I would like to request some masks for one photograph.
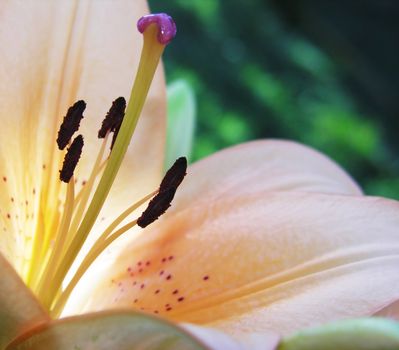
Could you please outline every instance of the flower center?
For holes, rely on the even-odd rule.
[[[99,237],[83,260],[70,280],[66,282],[66,276],[70,269],[93,227],[108,195],[122,162],[134,132],[159,61],[165,47],[174,37],[176,30],[173,20],[166,14],[144,16],[138,23],[138,30],[143,33],[144,41],[138,70],[127,106],[125,100],[121,97],[115,100],[102,125],[98,136],[104,139],[91,173],[86,183],[79,192],[75,195],[75,180],[73,174],[83,148],[83,135],[78,135],[72,140],[73,134],[78,130],[86,105],[84,101],[79,101],[70,107],[58,134],[57,143],[60,150],[67,148],[59,179],[67,184],[66,194],[62,213],[54,220],[55,224],[44,234],[35,234],[31,257],[24,278],[46,308],[56,317],[60,314],[72,290],[94,260],[118,237],[137,224],[143,228],[155,220],[168,208],[178,186],[185,175],[186,159],[179,159],[166,175],[159,189],[151,193],[130,206],[113,221]],[[118,227],[128,216],[154,196],[140,218],[131,221],[119,228]],[[107,143],[111,143],[111,153],[105,157]],[[113,139],[109,142],[109,134],[113,132]],[[38,225],[37,232],[42,228]]]

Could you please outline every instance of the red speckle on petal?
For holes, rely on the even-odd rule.
[[[145,285],[146,284],[141,284],[140,288],[143,289],[144,289]]]
[[[7,182],[7,177],[3,176],[3,181],[6,182]]]
[[[181,297],[176,300],[179,302],[180,302],[184,301],[184,297]]]
[[[146,266],[150,266],[151,262],[150,264],[150,261],[147,261],[146,264]]]
[[[209,280],[209,276],[204,276],[203,279],[204,281]]]
[[[159,294],[160,293],[160,289],[158,289],[153,293],[155,294]]]
[[[173,291],[172,294],[174,295],[178,294],[178,290],[177,289]]]
[[[170,261],[174,259],[174,256],[169,256],[168,259]]]
[[[162,276],[164,274],[164,270],[160,271],[159,275]]]
[[[166,280],[171,280],[172,277],[173,276],[169,274],[166,278]]]

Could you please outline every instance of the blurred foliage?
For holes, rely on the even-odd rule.
[[[153,12],[169,12],[178,24],[178,36],[164,54],[168,83],[180,78],[188,81],[196,93],[198,118],[192,159],[196,160],[227,146],[257,138],[287,138],[308,144],[329,155],[349,171],[368,193],[399,199],[399,121],[398,116],[399,94],[396,84],[399,80],[397,39],[399,35],[399,3],[395,0],[334,1],[302,0],[253,0],[246,2],[239,0],[149,0]]]

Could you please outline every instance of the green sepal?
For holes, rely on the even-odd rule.
[[[100,350],[108,350],[112,349],[125,350],[137,349],[146,350],[152,349],[163,350],[184,350],[203,350],[207,348],[181,328],[158,318],[141,313],[125,311],[107,311],[66,318],[55,321],[27,332],[16,339],[8,346],[5,350],[20,350],[24,349],[37,350],[89,350],[93,349]]]
[[[380,318],[366,318],[362,319],[346,320],[332,323],[315,328],[300,331],[289,337],[282,340],[277,350],[374,350],[399,350],[399,323],[392,320]]]
[[[25,285],[21,279],[13,268],[4,257],[0,253],[0,269],[1,273],[0,282],[0,349],[4,349],[5,345],[21,332],[38,325],[49,321],[49,317],[41,306],[39,302]]]

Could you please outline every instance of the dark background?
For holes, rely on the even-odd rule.
[[[184,77],[194,89],[197,99],[198,115],[193,158],[198,159],[230,145],[258,138],[286,138],[306,143],[329,155],[349,171],[368,193],[399,199],[399,88],[399,0],[268,0],[149,0],[153,12],[167,12],[176,20],[179,34],[164,54],[168,83]]]

